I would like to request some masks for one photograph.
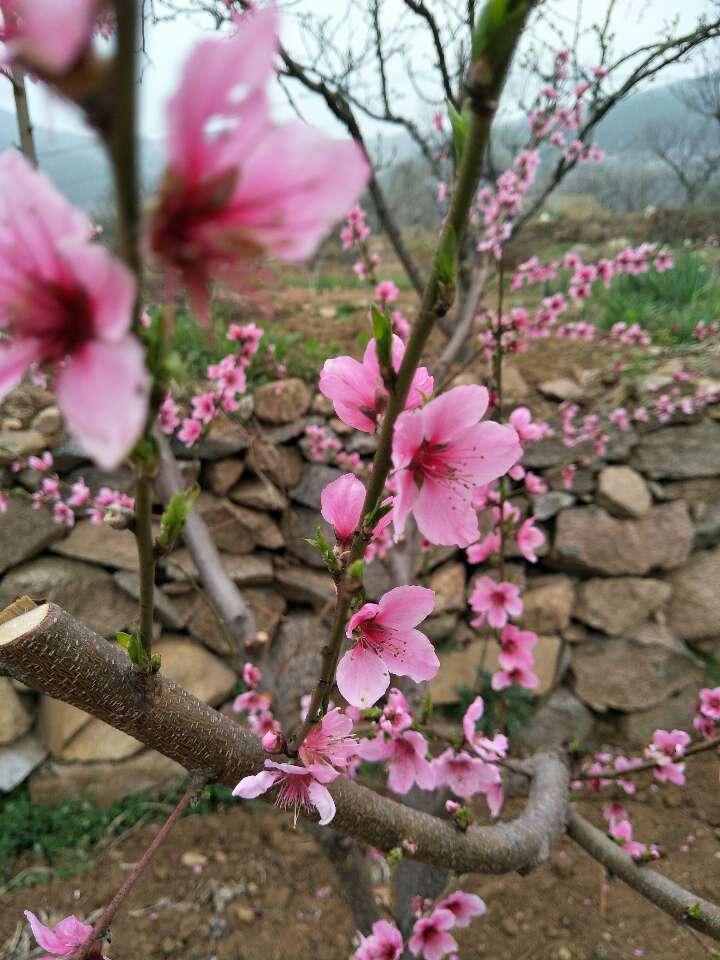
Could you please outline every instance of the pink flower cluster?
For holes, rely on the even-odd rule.
[[[240,713],[246,713],[251,731],[260,739],[264,749],[272,753],[278,752],[284,748],[285,743],[280,724],[275,718],[270,709],[271,700],[268,694],[259,691],[258,687],[262,679],[261,671],[251,663],[246,662],[243,669],[243,680],[248,689],[236,697],[233,703],[233,711]]]
[[[720,722],[720,687],[701,689],[695,705],[695,715],[692,725],[707,739],[712,739],[717,735]]]
[[[315,462],[325,462],[334,463],[341,468],[356,474],[362,474],[366,468],[359,453],[355,451],[349,453],[343,449],[342,443],[337,437],[331,436],[326,428],[315,424],[310,424],[305,429],[305,436],[308,442],[308,457]]]

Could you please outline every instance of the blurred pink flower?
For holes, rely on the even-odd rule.
[[[0,0],[0,11],[2,18],[0,29],[0,40],[5,43],[8,59],[20,61],[26,68],[42,75],[56,76],[65,73],[73,67],[90,45],[98,13],[104,3],[100,0]]]

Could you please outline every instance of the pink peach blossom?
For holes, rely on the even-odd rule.
[[[458,796],[464,799],[468,799],[479,793],[486,793],[499,782],[499,773],[497,768],[471,756],[465,751],[456,752],[448,748],[439,756],[432,761],[436,779],[436,785],[445,784]]]
[[[720,721],[720,686],[713,689],[706,688],[701,689],[699,693],[699,709],[702,715],[711,720],[716,721]]]
[[[471,608],[480,615],[472,622],[473,626],[478,626],[486,621],[492,628],[501,628],[505,626],[510,616],[520,616],[524,610],[518,586],[508,581],[498,582],[490,577],[480,577],[476,582],[469,601]]]
[[[408,515],[412,512],[422,534],[432,543],[465,547],[477,540],[479,535],[477,517],[472,502],[473,488],[493,481],[504,474],[523,454],[515,429],[489,421],[479,422],[488,407],[489,395],[484,387],[468,385],[456,387],[431,401],[422,409],[402,413],[396,423],[392,452],[397,490],[393,515],[396,537],[403,533]]]
[[[426,758],[428,747],[427,741],[418,731],[404,730],[396,736],[390,736],[384,733],[372,739],[362,739],[358,745],[358,755],[369,762],[389,761],[388,786],[393,792],[402,795],[406,794],[416,782],[422,789],[431,790],[436,786],[435,773],[432,765]]]
[[[335,815],[335,804],[331,795],[325,785],[338,777],[338,772],[326,765],[308,767],[266,760],[265,765],[266,769],[260,773],[243,778],[233,790],[233,795],[246,799],[254,799],[276,786],[280,787],[275,803],[281,809],[293,809],[295,825],[300,813],[315,809],[320,815],[319,823],[324,826],[331,822]]]
[[[0,0],[0,11],[2,18],[0,29],[0,39],[5,45],[9,59],[18,61],[30,70],[48,76],[57,76],[65,73],[73,67],[90,45],[98,12],[104,4],[99,0],[62,0],[62,4],[54,0]]]
[[[374,292],[376,299],[383,303],[391,303],[395,301],[399,293],[399,290],[395,283],[391,281],[382,281],[376,285]]]
[[[66,956],[74,953],[78,947],[85,943],[93,931],[93,927],[80,921],[73,915],[66,917],[52,929],[42,924],[36,916],[30,911],[26,910],[24,914],[30,925],[34,937],[39,946],[53,956]],[[101,956],[99,946],[93,946],[89,956],[97,958]],[[38,960],[52,960],[51,956],[45,955]]]
[[[243,666],[243,681],[249,688],[253,689],[257,687],[262,678],[262,673],[260,669],[250,662],[246,662]]]
[[[350,539],[357,529],[362,516],[362,509],[365,499],[366,491],[362,482],[353,473],[347,473],[327,485],[321,492],[321,513],[324,519],[333,526],[338,542],[344,542]]]
[[[333,403],[337,416],[347,424],[364,432],[375,433],[379,419],[387,407],[388,393],[382,378],[377,357],[376,343],[373,338],[368,344],[361,362],[347,356],[332,358],[324,362],[319,381],[319,389]],[[431,395],[434,383],[426,368],[421,366],[415,373],[406,403],[405,410],[411,410],[419,406]],[[406,347],[400,337],[393,335],[391,348],[393,369],[398,372]]]
[[[512,624],[507,624],[503,629],[500,635],[501,651],[499,658],[500,667],[507,670],[520,669],[532,669],[534,662],[532,651],[539,639],[534,632],[522,630]]]
[[[515,532],[515,537],[519,550],[528,562],[532,563],[536,563],[538,559],[536,551],[544,545],[545,539],[543,532],[535,527],[535,517],[528,517],[518,528]]]
[[[324,764],[343,770],[357,753],[357,741],[350,735],[353,728],[353,720],[336,707],[325,714],[321,721],[311,728],[299,748],[299,756],[306,768]]]
[[[409,947],[414,957],[421,953],[425,960],[441,960],[450,952],[458,949],[458,945],[455,940],[447,931],[455,925],[455,915],[449,910],[436,908],[430,917],[418,919],[413,928],[413,934],[409,941]]]
[[[406,699],[402,692],[396,688],[391,688],[388,693],[387,702],[378,722],[383,731],[393,736],[409,728],[414,721]]]
[[[33,170],[14,150],[0,154],[0,325],[10,336],[0,342],[0,399],[16,387],[32,363],[46,363],[54,368],[57,400],[70,428],[89,455],[103,468],[115,467],[128,453],[142,431],[146,415],[149,382],[142,348],[130,331],[135,293],[135,281],[126,266],[113,258],[105,249],[88,241],[92,227],[86,217],[67,203],[43,175]]]
[[[169,136],[168,166],[152,226],[151,239],[154,252],[180,275],[201,318],[208,319],[207,290],[211,277],[221,274],[228,282],[239,281],[247,260],[267,252],[289,262],[307,259],[336,220],[344,214],[360,194],[369,178],[369,167],[362,149],[353,141],[336,142],[303,123],[295,122],[279,126],[272,123],[266,89],[273,73],[273,62],[277,49],[278,16],[274,6],[237,16],[235,36],[202,41],[189,56],[178,91],[168,106]]]
[[[342,658],[337,668],[337,685],[344,698],[353,706],[364,708],[372,706],[389,687],[390,672],[419,682],[432,679],[438,673],[439,661],[429,638],[415,628],[432,612],[435,600],[434,591],[418,586],[400,586],[386,593],[378,603],[366,603],[349,621],[346,632],[349,639],[357,629],[357,642]]]
[[[361,936],[360,946],[354,955],[353,960],[400,960],[404,945],[402,936],[396,927],[388,921],[380,920],[372,924],[372,934],[368,937]]]
[[[468,927],[473,918],[484,915],[486,911],[486,904],[479,896],[467,893],[461,890],[457,890],[448,897],[438,903],[436,908],[449,910],[455,918],[455,926],[462,928]]]

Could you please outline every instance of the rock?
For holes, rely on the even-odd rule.
[[[622,430],[610,424],[607,430],[607,437],[606,448],[602,458],[611,463],[622,463],[626,462],[637,445],[639,441],[639,437],[636,431],[631,429],[627,430]]]
[[[307,427],[312,424],[325,426],[325,421],[323,417],[310,416],[308,417],[302,417],[280,426],[265,428],[264,435],[268,441],[275,445],[285,444],[291,440],[295,440],[304,435]]]
[[[65,437],[62,442],[53,447],[53,451],[54,465],[55,469],[60,475],[64,475],[82,465],[90,465],[89,459],[76,440],[72,437]]]
[[[38,412],[32,422],[32,428],[47,437],[51,437],[59,434],[63,427],[63,419],[58,406],[50,406]]]
[[[640,472],[654,479],[675,479],[713,477],[720,475],[720,423],[705,420],[697,424],[668,427],[643,435],[631,461],[632,466]]]
[[[459,618],[457,613],[446,612],[437,615],[433,615],[426,619],[422,625],[422,631],[431,641],[434,644],[450,639],[454,639],[456,631],[458,626]]]
[[[549,468],[564,463],[568,460],[569,452],[559,435],[546,437],[528,445],[523,454],[523,466],[527,469],[533,470]]]
[[[49,556],[45,556],[18,567],[6,575],[0,586],[0,602],[9,603],[18,596],[24,595],[56,602],[93,631],[105,637],[114,637],[116,632],[130,627],[138,618],[138,605],[116,586],[110,573],[97,567],[78,560]]]
[[[559,687],[534,711],[531,723],[522,729],[518,738],[524,748],[534,751],[547,747],[566,744],[574,740],[585,742],[590,735],[593,727],[593,717],[591,712],[567,687]]]
[[[576,694],[592,708],[603,713],[610,708],[628,712],[652,707],[684,688],[693,676],[696,685],[702,681],[702,672],[688,654],[679,649],[671,649],[661,636],[656,643],[639,642],[635,639],[588,640],[574,648],[572,661]]]
[[[305,469],[302,480],[295,488],[290,491],[290,498],[294,501],[316,510],[320,510],[320,498],[322,490],[330,483],[339,478],[342,474],[341,470],[322,464],[312,464]]]
[[[652,500],[647,486],[641,475],[628,466],[610,466],[602,470],[599,476],[596,499],[598,504],[603,507],[614,516],[639,518],[651,508]]]
[[[261,478],[267,474],[273,482],[278,482],[277,477],[281,470],[282,464],[280,449],[261,436],[257,436],[252,438],[246,459],[246,465],[250,471]]]
[[[392,589],[396,585],[388,565],[383,561],[377,558],[371,562],[366,564],[364,570],[364,582],[367,596],[374,601],[378,599],[385,593]]]
[[[594,494],[596,486],[596,475],[589,467],[578,467],[572,478],[571,490],[573,495],[581,499],[589,497]],[[552,491],[566,491],[561,469],[558,468],[545,474],[545,478]],[[564,458],[567,459],[567,451]],[[576,456],[579,456],[576,450]]]
[[[189,641],[185,637],[168,635],[153,646],[153,652],[161,655],[161,672],[196,697],[213,706],[222,703],[234,688],[236,681],[236,674],[226,664],[200,646]]]
[[[8,678],[0,676],[0,747],[4,746],[15,741],[27,733],[33,724],[33,719],[23,705],[11,682]]]
[[[284,546],[284,539],[276,522],[267,514],[236,505],[225,499],[218,499],[209,494],[202,493],[198,499],[197,508],[208,527],[216,544],[221,551],[234,554],[244,554],[252,552],[257,546],[275,549]]]
[[[46,758],[47,752],[41,743],[38,737],[33,734],[28,734],[6,747],[0,748],[0,792],[8,793],[25,780],[35,768],[39,766]]]
[[[473,688],[478,672],[481,668],[490,669],[490,655],[488,649],[490,645],[478,638],[464,647],[445,652],[438,651],[441,663],[439,672],[429,684],[429,692],[434,705],[454,704],[459,701],[459,688]]]
[[[437,615],[451,611],[463,611],[466,607],[466,599],[465,594],[466,586],[465,565],[459,562],[450,562],[439,568],[431,575],[428,584],[429,588],[435,591],[436,595],[433,613]]]
[[[521,401],[527,398],[531,392],[529,386],[516,366],[510,363],[503,364],[503,391],[505,399],[511,403]]]
[[[251,534],[257,546],[268,549],[279,549],[285,546],[285,539],[276,521],[266,513],[249,509],[241,506],[235,506],[234,512],[238,519]]]
[[[257,629],[268,634],[269,638],[273,638],[279,625],[283,620],[287,605],[286,599],[274,589],[246,588],[243,592],[243,596],[255,615]],[[313,573],[310,571],[305,571],[305,575]]]
[[[562,491],[551,491],[535,496],[532,501],[533,503],[533,515],[540,521],[548,520],[555,516],[562,510],[569,508],[575,504],[576,498],[572,494]]]
[[[370,434],[359,431],[355,431],[348,440],[344,443],[345,449],[349,452],[356,452],[362,456],[365,457],[374,455],[378,444],[378,440],[376,434]]]
[[[69,761],[89,762],[106,761],[120,761],[133,756],[143,749],[143,743],[96,718],[91,718],[66,745],[61,751],[52,755],[58,759]]]
[[[261,663],[261,667],[266,666],[266,676],[275,680],[273,692],[273,710],[286,732],[291,731],[297,726],[300,714],[300,698],[314,688],[320,673],[322,648],[329,642],[329,630],[317,615],[307,612],[289,614],[281,626],[276,639],[269,649],[266,662]]]
[[[634,577],[621,577],[608,579],[591,579],[580,584],[573,616],[588,625],[611,635],[620,636],[640,625],[652,614],[666,603],[671,594],[670,585],[664,581]]]
[[[261,510],[282,511],[287,505],[287,499],[284,494],[273,485],[270,481],[252,477],[247,477],[242,480],[231,489],[229,496],[232,501],[244,506]]]
[[[164,626],[172,630],[181,630],[186,626],[187,619],[177,605],[160,587],[156,586],[154,590],[154,610],[156,619]],[[137,575],[129,571],[119,571],[114,574],[114,581],[119,588],[135,601],[140,601],[140,583]]]
[[[220,497],[225,497],[236,484],[245,471],[245,461],[236,457],[229,457],[216,460],[205,465],[204,472],[204,484],[210,492]]]
[[[330,400],[322,394],[318,392],[313,397],[311,408],[311,412],[326,417],[328,417],[332,415],[334,407],[332,401]]]
[[[188,628],[192,636],[209,647],[220,656],[227,657],[242,655],[242,651],[236,650],[232,641],[221,628],[216,617],[206,602],[199,598],[195,604],[188,624]],[[257,631],[266,633],[269,642],[274,635],[284,612],[286,605],[284,598],[275,592],[258,588],[243,588],[243,596],[255,615]]]
[[[29,456],[42,453],[47,448],[47,439],[39,430],[32,429],[28,430],[16,430],[0,432],[0,465],[8,465],[18,460],[23,460]]]
[[[540,634],[550,634],[563,631],[568,627],[575,596],[573,582],[567,577],[561,575],[553,577],[542,578],[542,582],[530,582],[529,587],[523,595],[524,610],[519,622],[521,628]]]
[[[692,723],[694,716],[694,703],[697,697],[698,688],[696,684],[691,684],[681,689],[679,693],[665,699],[659,704],[650,708],[623,715],[620,720],[620,731],[632,746],[639,748],[647,745],[655,729],[663,729],[667,730],[678,729],[692,730]]]
[[[327,572],[322,573],[302,567],[290,566],[283,568],[278,568],[275,575],[277,585],[283,597],[290,601],[322,607],[333,602],[336,594],[331,578]]]
[[[720,543],[720,499],[715,499],[704,507],[695,526],[694,548],[700,550],[708,549]]]
[[[247,428],[237,420],[221,416],[213,420],[206,435],[202,437],[191,451],[186,448],[178,452],[179,459],[188,459],[196,456],[203,460],[215,460],[229,457],[248,448],[249,436]]]
[[[85,463],[82,467],[76,468],[66,474],[64,478],[69,485],[82,479],[94,494],[98,493],[101,487],[107,487],[128,494],[133,494],[135,485],[135,474],[133,468],[128,465],[121,465],[115,469],[110,471],[101,470],[93,465]]]
[[[353,428],[345,423],[337,417],[332,417],[329,422],[329,426],[337,435],[346,437],[353,433]]]
[[[288,423],[304,415],[309,409],[312,399],[312,394],[305,382],[297,378],[291,378],[286,380],[270,382],[259,387],[255,393],[255,409],[258,419],[275,424],[283,424]]]
[[[664,375],[653,373],[638,378],[634,384],[637,397],[640,399],[646,394],[660,392],[674,383],[672,376]]]
[[[671,579],[672,593],[669,615],[669,623],[678,635],[689,641],[696,641],[720,636],[720,548],[695,554],[690,560],[687,565],[674,572]]]
[[[90,562],[106,567],[137,571],[139,567],[137,545],[134,534],[127,530],[115,530],[104,524],[93,524],[88,519],[77,523],[66,538],[52,547],[52,551],[62,556]]]
[[[0,573],[25,562],[41,552],[51,544],[64,536],[66,532],[65,528],[53,522],[49,510],[33,510],[30,499],[25,496],[11,494],[8,498],[8,509],[4,514],[0,514],[0,539],[2,543],[2,550],[0,554]]]
[[[242,587],[251,586],[259,586],[271,583],[274,575],[272,563],[269,557],[265,555],[255,553],[248,555],[241,555],[221,554],[221,558],[228,576],[237,584]],[[165,559],[163,563],[167,576],[174,581],[187,582],[187,574],[197,579],[198,573],[190,554],[186,547],[174,551],[171,557]]]
[[[55,806],[79,795],[101,809],[107,809],[130,793],[150,791],[182,782],[188,774],[182,766],[154,751],[144,751],[129,759],[115,763],[102,762],[93,764],[77,763],[66,764],[50,763],[35,773],[30,781],[30,795],[33,802],[47,806]]]
[[[287,490],[297,486],[301,481],[305,467],[305,460],[296,446],[279,446],[276,450],[276,465],[266,471],[268,477],[282,489]]]
[[[578,402],[584,398],[584,392],[581,386],[573,380],[569,378],[556,378],[556,379],[545,381],[538,385],[538,389],[541,394],[547,398],[564,402]]]
[[[314,538],[319,524],[327,541],[333,543],[333,535],[332,528],[324,521],[319,512],[301,506],[297,506],[289,510],[285,516],[282,529],[286,540],[288,553],[315,568],[326,570],[324,562],[318,552],[306,542],[306,538]]]
[[[638,520],[621,520],[613,518],[601,508],[593,506],[568,509],[559,514],[556,523],[556,533],[551,562],[566,569],[610,575],[634,574],[643,575],[654,569],[669,570],[682,565],[687,559],[692,544],[693,530],[684,501],[676,501],[653,507]]]
[[[46,750],[54,757],[60,756],[64,747],[91,719],[89,715],[75,706],[43,695],[40,701],[38,716],[38,734]]]

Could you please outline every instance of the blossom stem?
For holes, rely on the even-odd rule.
[[[532,4],[528,2],[490,26],[483,20],[478,23],[478,31],[485,32],[474,46],[474,58],[468,74],[467,90],[470,107],[470,117],[450,209],[436,251],[433,266],[425,286],[419,311],[391,392],[379,436],[361,516],[366,517],[374,511],[380,501],[392,463],[392,446],[395,423],[404,410],[411,384],[434,326],[451,308],[455,295],[454,284],[448,265],[454,270],[457,251],[461,245],[480,178],[491,127],[512,54],[521,34]],[[352,541],[348,562],[338,581],[338,598],[329,642],[323,654],[320,678],[312,695],[309,711],[299,733],[290,742],[290,750],[296,750],[328,701],[341,651],[347,617],[353,593],[353,582],[348,580],[347,570],[354,562],[363,558],[367,540],[362,524]],[[496,57],[492,52],[497,31],[502,32],[503,54]]]
[[[204,785],[204,781],[195,779],[180,800],[144,853],[95,924],[89,938],[71,955],[70,960],[85,960],[90,955],[93,945],[104,937],[117,911],[148,865],[150,861],[171,830]]]
[[[501,421],[503,408],[503,365],[502,326],[504,283],[504,264],[501,256],[498,265],[498,301],[495,340],[495,350],[493,360],[495,384],[495,402],[498,421]],[[503,476],[498,480],[499,490],[499,503],[500,519],[499,523],[500,543],[498,567],[500,580],[505,581],[506,538],[507,534],[504,512],[506,497],[506,487]]]
[[[155,573],[156,569],[152,524],[152,482],[141,466],[138,466],[135,495],[135,526],[134,531],[138,550],[139,562],[140,597],[140,639],[149,664],[151,656],[153,629]]]

